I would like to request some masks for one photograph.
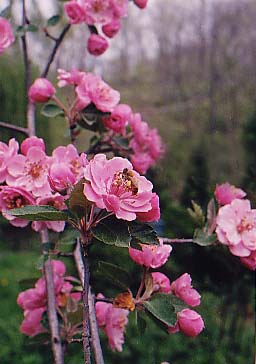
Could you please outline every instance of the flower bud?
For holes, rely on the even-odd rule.
[[[44,78],[37,78],[31,86],[29,90],[29,95],[30,101],[31,101],[35,103],[42,103],[46,102],[54,95],[56,91],[51,82]]]
[[[97,34],[91,34],[88,40],[87,47],[89,53],[95,56],[98,56],[102,54],[106,51],[108,47],[108,43],[106,39],[103,37]]]
[[[188,309],[183,309],[183,310],[177,313],[178,322],[180,330],[186,335],[191,337],[195,337],[196,336],[202,331],[204,327],[204,323],[201,316],[195,311]]]
[[[119,19],[114,19],[111,23],[105,24],[102,28],[103,33],[108,37],[111,38],[113,38],[118,32],[120,30],[121,24]]]
[[[139,7],[140,9],[144,9],[147,5],[148,0],[134,0],[135,5]]]

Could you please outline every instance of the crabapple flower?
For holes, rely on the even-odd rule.
[[[15,39],[12,28],[10,22],[6,19],[2,17],[0,17],[0,54],[4,52],[4,50],[10,46],[15,40]]]
[[[130,118],[132,114],[132,111],[129,105],[123,104],[118,104],[114,109],[110,116],[106,116],[102,118],[103,123],[106,128],[112,130],[117,133],[120,134],[125,134],[126,127]]]
[[[13,138],[9,140],[9,144],[8,145],[3,142],[0,142],[0,183],[4,182],[5,181],[8,174],[7,166],[15,155],[17,155],[19,147],[17,141]]]
[[[200,295],[196,290],[192,288],[191,283],[191,278],[189,274],[185,273],[176,280],[172,282],[171,286],[171,290],[176,296],[182,300],[187,304],[193,307],[197,306],[200,304],[200,300],[201,296]]]
[[[120,21],[118,18],[111,21],[111,22],[102,26],[102,31],[107,37],[112,38],[119,32],[121,25]]]
[[[87,45],[87,49],[89,53],[95,56],[98,56],[102,54],[107,50],[109,45],[108,44],[107,40],[102,36],[97,34],[91,34],[88,39]]]
[[[214,193],[216,199],[220,205],[224,205],[229,204],[235,199],[241,199],[245,197],[246,195],[246,193],[241,189],[234,187],[236,186],[231,185],[228,183],[223,183],[225,184],[217,185]]]
[[[62,69],[59,69],[57,70],[58,74],[57,78],[58,80],[58,87],[62,88],[68,85],[75,85],[77,86],[82,80],[82,78],[87,74],[84,72],[82,72],[74,68],[69,72],[68,72]]]
[[[254,251],[256,251],[256,210],[251,208],[249,200],[234,199],[231,203],[221,207],[218,212],[216,220],[217,226],[216,231],[218,239],[221,243],[228,246],[232,254],[241,257],[247,257]]]
[[[204,327],[204,323],[202,318],[196,311],[188,309],[183,309],[183,310],[177,313],[177,318],[179,329],[187,336],[194,337],[198,335],[203,329]]]
[[[104,154],[97,154],[89,163],[85,168],[84,177],[86,181],[84,185],[84,194],[88,200],[94,202],[98,208],[104,209],[115,214],[117,218],[129,221],[135,220],[138,213],[149,212],[152,208],[152,183],[132,169],[131,163],[126,159],[119,157],[115,157],[109,160],[108,161]]]
[[[21,144],[21,150],[22,154],[27,155],[28,151],[31,147],[39,147],[44,153],[45,151],[45,144],[42,138],[39,138],[35,136],[31,136],[33,137],[26,138]]]
[[[254,271],[256,268],[256,250],[255,250],[253,251],[252,251],[250,255],[247,257],[241,257],[240,260],[243,265],[249,269]]]
[[[152,273],[151,273],[153,280],[154,287],[153,291],[156,292],[169,293],[171,292],[171,288],[170,281],[168,277],[162,273],[158,272],[154,272]]]
[[[134,0],[135,5],[137,5],[140,9],[144,9],[147,5],[148,0]]]
[[[37,78],[31,86],[29,90],[29,97],[31,102],[38,103],[43,103],[49,101],[49,99],[53,97],[56,91],[53,85],[45,78]]]
[[[145,266],[145,267],[158,268],[165,264],[167,261],[169,257],[172,250],[172,246],[165,244],[160,240],[160,244],[158,245],[154,245],[140,244],[142,250],[135,249],[133,248],[129,248],[129,254],[132,260],[134,260],[137,264]]]
[[[24,312],[24,319],[20,327],[20,332],[28,336],[32,337],[41,333],[48,331],[42,326],[41,321],[43,317],[43,313],[45,312],[45,308],[41,307],[33,310],[28,310]]]
[[[64,9],[69,20],[70,24],[78,24],[83,22],[84,20],[85,22],[85,12],[83,7],[76,1],[70,1],[66,3],[65,2]]]
[[[124,335],[125,327],[128,323],[128,316],[129,312],[128,310],[114,307],[111,303],[100,302],[96,302],[95,308],[96,312],[97,321],[99,326],[107,336],[109,344],[112,350],[116,350],[120,352],[122,351],[122,346],[124,342]],[[96,297],[103,298],[103,295],[100,294]]]
[[[6,211],[15,208],[21,208],[27,205],[35,205],[35,201],[31,193],[30,193],[24,189],[18,187],[4,186],[0,186],[0,209],[4,217],[9,220],[12,225],[18,227],[24,227],[28,225],[30,221],[18,218],[7,213]]]

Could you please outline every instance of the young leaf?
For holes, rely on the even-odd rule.
[[[25,29],[26,29],[26,31],[30,32],[34,32],[38,31],[38,26],[37,26],[33,24],[28,24]]]
[[[152,315],[158,320],[163,323],[169,326],[173,326],[175,324],[176,320],[175,305],[172,303],[174,295],[162,294],[154,294],[149,301],[144,301],[143,304],[147,311]]]
[[[191,208],[188,208],[188,211],[190,215],[199,226],[203,226],[205,222],[205,218],[201,206],[196,203],[196,202],[192,200],[191,202],[193,207],[193,211]]]
[[[59,22],[61,18],[60,15],[55,15],[53,16],[47,20],[47,26],[54,26]]]
[[[142,299],[148,299],[151,295],[154,289],[154,284],[152,274],[148,272],[146,275],[145,280],[145,288],[144,295],[143,293]]]
[[[207,209],[207,219],[208,231],[211,235],[215,229],[216,225],[216,208],[214,199],[211,199],[208,204]]]
[[[105,219],[98,223],[96,227],[92,229],[93,236],[100,241],[106,244],[110,245],[114,245],[118,247],[129,247],[131,238],[131,236],[129,233],[127,225],[125,221],[116,218],[112,216]]]
[[[213,245],[216,241],[216,236],[215,234],[211,234],[209,235],[207,231],[204,230],[206,229],[196,229],[194,233],[193,240],[193,242],[201,246],[208,246]]]
[[[27,220],[36,221],[67,221],[69,217],[69,215],[66,211],[62,211],[58,210],[51,206],[46,205],[46,206],[42,205],[38,206],[27,205],[29,206],[24,206],[23,208],[19,208],[8,210],[7,211],[8,214]]]
[[[128,223],[129,231],[133,239],[140,242],[140,243],[156,245],[159,245],[159,241],[156,233],[154,230],[150,225],[133,221]]]
[[[63,115],[64,114],[62,109],[58,106],[54,104],[46,104],[42,107],[41,112],[41,114],[47,117],[53,118],[59,115]]]
[[[92,204],[86,198],[83,192],[85,179],[82,179],[75,185],[73,190],[68,201],[68,205],[72,212],[73,212],[80,217],[86,216],[85,215],[87,206]]]

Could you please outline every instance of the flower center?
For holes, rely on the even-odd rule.
[[[22,196],[18,195],[19,196],[12,197],[8,197],[5,199],[6,207],[9,209],[17,208],[21,208],[28,204],[27,203],[26,199]]]
[[[124,171],[115,172],[112,184],[112,187],[116,188],[120,192],[130,192],[133,194],[131,195],[136,195],[138,192],[138,183],[136,177],[134,176],[134,172],[126,168],[122,170]]]
[[[30,168],[28,172],[30,176],[34,179],[38,178],[40,176],[43,169],[42,165],[39,163],[31,163],[30,166]]]
[[[238,234],[239,232],[240,234],[244,232],[245,231],[249,231],[253,229],[253,225],[248,221],[247,222],[246,218],[243,218],[240,223],[237,227]]]

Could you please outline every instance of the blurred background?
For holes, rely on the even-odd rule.
[[[86,52],[87,27],[83,26],[73,26],[56,57],[49,77],[56,85],[56,69],[75,67],[100,74],[104,79],[121,92],[121,102],[130,104],[134,112],[141,112],[144,120],[158,129],[166,145],[166,153],[160,164],[148,173],[161,199],[162,220],[160,233],[169,237],[191,237],[196,227],[186,211],[193,199],[205,209],[217,183],[228,182],[245,189],[256,209],[256,156],[255,152],[256,138],[256,0],[149,0],[149,6],[142,11],[130,4],[129,17],[123,21],[121,32],[112,40],[107,54],[95,59]],[[200,247],[181,244],[173,247],[171,258],[161,271],[174,280],[186,271],[191,274],[194,286],[202,295],[202,303],[199,310],[205,320],[206,330],[195,339],[187,338],[179,334],[169,336],[160,331],[156,325],[150,321],[143,337],[136,332],[135,320],[131,314],[123,353],[111,353],[105,338],[102,336],[106,363],[160,364],[163,360],[173,364],[253,364],[255,305],[254,274],[242,266],[239,261],[223,247]],[[22,364],[47,364],[51,362],[51,355],[48,346],[40,347],[18,332],[23,313],[16,304],[16,298],[21,288],[18,281],[31,276],[39,276],[40,272],[36,269],[40,249],[36,235],[28,229],[13,228],[1,217],[0,226],[0,363],[11,364],[18,361]],[[18,36],[15,45],[0,57],[0,121],[10,122],[25,127],[24,69]],[[58,144],[68,144],[70,140],[66,137],[65,122],[61,119],[45,119],[37,109],[37,134],[46,140],[49,154]],[[29,52],[33,63],[33,77],[37,78],[45,64],[53,42],[39,31],[28,35],[31,43]],[[63,14],[61,2],[53,0],[29,0],[28,5],[29,19],[41,29],[52,15]],[[109,250],[104,246],[97,246],[92,253],[95,259],[110,260],[130,271],[136,286],[141,270],[127,258],[127,252],[122,249]],[[104,291],[105,296],[118,292],[110,288],[106,290],[107,282],[98,280],[96,269],[92,263],[92,281],[96,292]],[[21,24],[21,0],[12,0],[10,9],[15,27]],[[67,364],[82,362],[82,350],[74,343],[66,359]],[[88,132],[82,132],[79,137],[79,151],[87,149]],[[6,142],[10,137],[17,137],[21,142],[22,137],[6,130],[0,129],[1,140]],[[51,34],[58,35],[66,22],[64,15],[61,23],[51,28]],[[11,3],[7,0],[0,0],[0,12]],[[72,264],[68,262],[70,273],[74,273]]]

